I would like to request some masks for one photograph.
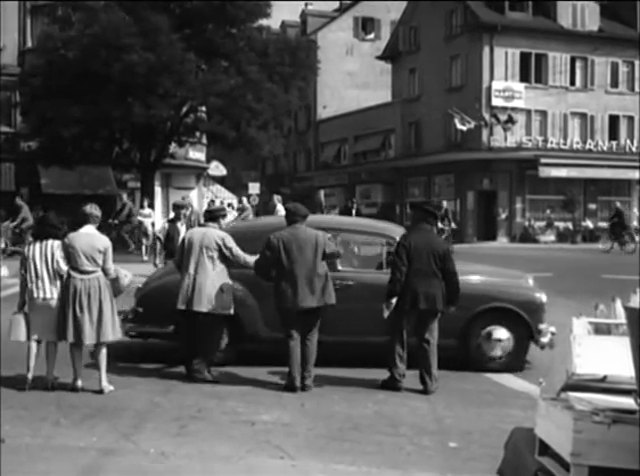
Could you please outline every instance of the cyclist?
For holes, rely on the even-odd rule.
[[[135,251],[135,246],[133,241],[131,235],[137,223],[137,215],[135,211],[134,206],[129,199],[127,192],[121,192],[121,200],[119,205],[110,221],[115,224],[118,229],[118,235],[124,239],[128,246],[128,251],[131,252]]]
[[[614,210],[612,214],[609,219],[609,231],[612,241],[617,242],[621,242],[624,236],[624,232],[628,229],[625,213],[619,201],[616,201],[614,205]]]
[[[31,230],[33,226],[34,222],[33,216],[29,207],[20,193],[15,196],[14,202],[17,212],[14,219],[9,223],[8,227],[11,232],[9,238],[10,244],[15,244],[17,240],[20,244],[27,244],[30,240]]]

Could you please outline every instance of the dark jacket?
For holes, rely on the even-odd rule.
[[[136,213],[135,208],[132,203],[128,201],[123,201],[118,207],[114,215],[114,219],[122,223],[134,223],[136,220]]]
[[[458,303],[460,291],[458,275],[449,245],[444,242],[436,233],[435,229],[425,224],[414,226],[401,237],[395,249],[387,291],[387,299],[398,298],[397,308],[405,310],[427,310],[442,311],[447,306],[454,306]]]
[[[178,227],[175,219],[170,219],[167,223],[167,229],[163,244],[163,248],[165,260],[168,261],[173,260],[177,256],[179,248],[180,242],[180,231]]]
[[[303,224],[295,224],[271,235],[267,241],[255,265],[255,273],[261,278],[274,283],[275,302],[281,310],[295,310],[315,308],[335,304],[336,300],[333,284],[325,261],[338,254],[326,233],[310,228]]]
[[[626,219],[624,211],[620,208],[616,208],[612,214],[609,219],[611,226],[618,228],[623,230],[627,228]]]

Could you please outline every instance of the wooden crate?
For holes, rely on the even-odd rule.
[[[535,427],[537,440],[536,451],[536,458],[555,475],[589,475],[594,468],[616,469],[616,474],[637,474],[640,469],[640,458],[638,451],[640,440],[640,426],[637,413],[633,415],[623,415],[599,414],[574,408],[566,400],[541,398],[538,403]]]

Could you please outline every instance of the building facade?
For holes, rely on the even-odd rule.
[[[527,219],[541,223],[548,209],[560,226],[569,225],[573,218],[565,205],[570,197],[577,205],[577,219],[604,224],[614,201],[620,201],[630,211],[638,207],[639,76],[637,16],[622,14],[613,5],[590,2],[410,2],[379,59],[392,63],[392,102],[399,110],[393,114],[396,122],[394,155],[381,155],[377,161],[356,161],[352,155],[330,170],[318,168],[308,175],[310,181],[321,184],[327,175],[346,174],[350,180],[344,186],[352,192],[374,173],[383,177],[388,185],[385,200],[395,201],[401,211],[397,220],[406,219],[406,205],[417,200],[446,200],[460,224],[458,239],[465,241],[516,239]],[[333,124],[349,143],[360,133],[358,116],[370,114],[366,109],[344,118],[341,125]],[[380,117],[380,129],[387,127]]]

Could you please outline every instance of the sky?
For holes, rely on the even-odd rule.
[[[300,12],[303,8],[306,2],[302,1],[272,1],[272,18],[265,23],[273,27],[279,27],[282,20],[298,20]],[[324,10],[332,10],[338,6],[338,1],[317,1],[312,3],[312,8]]]

